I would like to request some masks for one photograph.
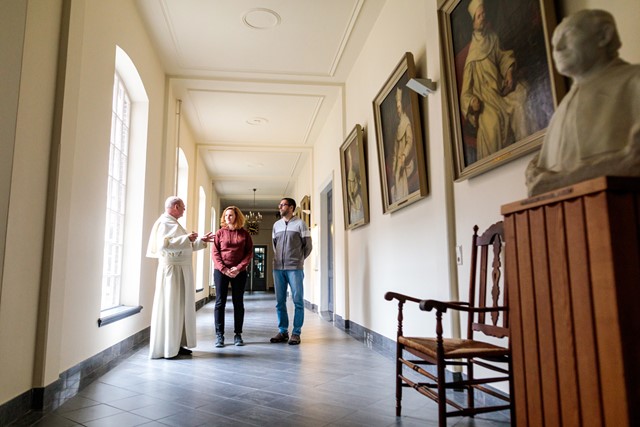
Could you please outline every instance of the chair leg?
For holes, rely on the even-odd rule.
[[[516,425],[515,403],[515,396],[513,380],[513,374],[511,358],[510,357],[508,362],[509,378],[509,401],[510,409],[509,407],[511,424]]]
[[[467,395],[467,407],[473,410],[475,406],[474,387],[470,384],[467,389],[468,390]],[[468,381],[472,381],[474,378],[474,371],[472,362],[467,362],[467,377]],[[471,416],[474,417],[473,413]]]
[[[446,398],[446,390],[445,383],[446,381],[444,364],[441,360],[437,365],[437,379],[438,401],[438,409],[439,427],[447,427],[446,406],[447,405]]]
[[[395,392],[396,398],[396,416],[401,416],[402,407],[401,403],[402,397],[402,382],[401,378],[403,365],[400,360],[402,355],[402,348],[398,343],[397,347],[396,358],[396,388]]]

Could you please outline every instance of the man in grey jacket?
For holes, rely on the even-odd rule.
[[[303,293],[304,261],[312,251],[312,243],[309,230],[304,221],[294,215],[296,204],[295,200],[288,198],[283,198],[278,206],[281,217],[273,226],[272,238],[274,251],[273,272],[277,304],[276,308],[279,332],[275,337],[271,338],[271,343],[283,343],[287,342],[291,345],[301,344],[300,336],[304,318],[304,297]],[[290,338],[288,333],[289,320],[286,303],[288,285],[290,286],[295,310],[292,333]]]

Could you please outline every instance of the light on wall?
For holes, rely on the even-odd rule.
[[[422,78],[412,78],[407,82],[406,86],[415,92],[419,94],[424,97],[431,93],[435,92],[437,88],[437,84],[430,79]]]

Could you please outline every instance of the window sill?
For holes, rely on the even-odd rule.
[[[118,306],[101,312],[101,316],[97,322],[99,327],[101,327],[110,324],[136,314],[140,312],[144,308],[141,306]]]

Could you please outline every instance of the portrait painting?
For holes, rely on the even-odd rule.
[[[299,204],[300,213],[299,217],[304,221],[308,228],[311,228],[312,224],[311,223],[311,203],[309,195],[305,195],[301,200]]]
[[[353,229],[369,223],[369,214],[367,180],[367,172],[363,134],[363,130],[361,126],[357,124],[340,147],[340,153],[342,177],[343,200],[345,229]]]
[[[384,213],[389,213],[411,204],[427,195],[427,176],[422,133],[422,124],[417,94],[406,86],[407,82],[416,76],[414,61],[412,53],[406,53],[374,100],[374,113]]]
[[[456,176],[457,179],[464,179],[477,175],[539,148],[559,97],[564,93],[563,79],[553,70],[551,59],[550,33],[555,23],[552,4],[546,0],[447,0],[439,7],[439,24],[445,59],[446,83]]]

